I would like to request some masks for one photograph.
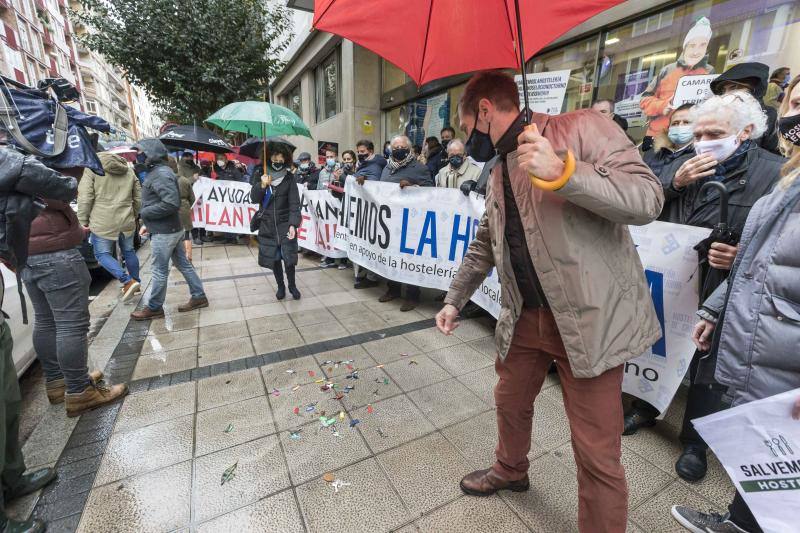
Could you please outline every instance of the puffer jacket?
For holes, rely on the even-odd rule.
[[[747,220],[731,275],[705,302],[698,313],[701,317],[718,321],[709,356],[701,360],[696,381],[703,383],[717,381],[732,388],[734,406],[800,388],[800,358],[797,353],[800,342],[800,179],[796,179],[788,189],[778,188],[771,194],[760,199],[753,207]]]
[[[79,222],[75,212],[69,203],[51,199],[45,199],[46,206],[32,222],[29,241],[29,255],[34,255],[72,249],[81,245],[85,236],[84,231]]]
[[[298,261],[298,238],[288,239],[287,234],[291,225],[297,230],[302,223],[300,196],[296,179],[291,172],[285,171],[284,177],[280,184],[273,187],[272,194],[267,204],[263,205],[266,190],[262,187],[261,180],[264,171],[260,165],[254,171],[251,193],[251,199],[252,203],[258,204],[262,213],[260,226],[258,230],[259,249],[258,260],[259,265],[266,268],[272,268],[274,262],[282,259],[285,265],[290,266],[296,265]]]
[[[527,171],[519,166],[516,151],[509,153],[506,160],[511,184],[522,221],[530,257],[558,327],[574,375],[579,378],[595,377],[643,353],[662,336],[643,268],[627,226],[647,224],[655,219],[662,208],[663,194],[659,181],[642,161],[635,147],[616,124],[588,109],[555,116],[533,113],[532,120],[556,151],[571,150],[576,159],[576,169],[567,183],[558,191],[549,192],[533,187]],[[523,311],[523,300],[516,281],[505,236],[505,208],[502,163],[493,168],[485,202],[486,210],[473,240],[445,299],[446,303],[462,308],[492,268],[496,267],[502,289],[501,309],[495,331],[495,340],[500,359],[504,359],[510,346],[516,323]]]
[[[101,151],[98,155],[106,175],[101,177],[88,169],[85,170],[79,184],[78,195],[78,219],[82,225],[89,227],[92,233],[102,238],[116,240],[121,232],[128,238],[136,229],[136,219],[141,207],[141,184],[124,158],[118,155]]]
[[[159,139],[146,139],[139,141],[136,145],[146,156],[145,164],[147,171],[142,187],[142,207],[140,213],[141,218],[147,229],[152,234],[164,234],[182,231],[182,227],[179,216],[180,202],[180,197],[177,177],[168,165],[168,153],[166,148]]]

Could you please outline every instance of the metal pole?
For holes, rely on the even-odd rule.
[[[526,72],[526,63],[524,49],[521,18],[519,4],[519,0],[514,0],[515,13],[517,33],[517,42],[516,42],[521,71],[523,90],[523,96],[525,112],[524,120],[527,125],[529,122],[529,107],[528,86]]]

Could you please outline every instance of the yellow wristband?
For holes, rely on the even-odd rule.
[[[557,179],[553,181],[547,181],[539,178],[529,173],[533,186],[548,191],[555,191],[563,187],[568,182],[575,170],[576,164],[574,156],[570,149],[569,151],[568,149],[564,166],[564,170],[561,176]]]

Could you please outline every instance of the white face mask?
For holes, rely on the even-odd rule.
[[[719,139],[706,141],[695,141],[694,146],[696,153],[701,154],[711,154],[717,162],[722,162],[733,154],[741,143],[739,139],[739,133]]]

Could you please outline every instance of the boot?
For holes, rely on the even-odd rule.
[[[83,392],[77,393],[65,393],[67,417],[75,417],[100,406],[112,403],[121,399],[128,393],[128,388],[127,384],[120,384],[107,387],[95,384],[86,387]]]
[[[418,302],[409,299],[405,299],[402,304],[400,308],[401,313],[402,312],[407,312],[412,310],[416,308]]]
[[[705,446],[694,444],[687,444],[675,465],[675,470],[679,477],[689,482],[696,482],[701,480],[705,477],[707,470],[707,455]]]
[[[386,290],[388,291],[382,295],[378,300],[381,303],[385,303],[393,300],[399,297],[390,290]]]
[[[509,490],[513,492],[523,492],[529,490],[530,485],[527,473],[522,479],[514,481],[504,479],[497,475],[493,469],[488,469],[475,471],[467,475],[461,480],[460,485],[461,490],[466,494],[474,496],[488,496],[492,495],[500,490]]]
[[[277,287],[276,298],[279,300],[283,300],[286,295],[286,289],[283,274],[283,268],[281,260],[274,262],[272,270],[276,281]]]
[[[51,404],[58,404],[64,402],[64,396],[66,391],[66,387],[64,377],[55,380],[46,382],[46,391],[48,399]],[[89,371],[89,377],[92,382],[95,383],[102,381],[104,375],[102,371],[98,370]]]
[[[288,288],[289,291],[295,300],[299,300],[301,298],[301,294],[297,288],[295,278],[295,267],[286,265],[286,273]]]
[[[656,426],[656,419],[652,417],[647,413],[643,412],[635,407],[634,407],[624,414],[624,430],[622,435],[627,436],[635,434],[639,428]]]
[[[148,307],[143,308],[143,309],[132,312],[130,316],[132,320],[139,321],[150,320],[156,318],[164,318],[164,313],[163,308],[156,310],[152,310]]]
[[[30,494],[46,486],[57,478],[56,469],[47,467],[35,471],[27,474],[23,474],[16,483],[14,487],[3,491],[3,495],[5,502]]]
[[[209,306],[208,299],[204,296],[200,298],[192,298],[185,304],[178,307],[178,312],[186,312],[201,308],[205,308]]]
[[[14,520],[6,517],[4,513],[0,513],[0,530],[4,533],[41,533],[45,531],[46,527],[43,521],[36,519],[31,519],[23,521]]]

